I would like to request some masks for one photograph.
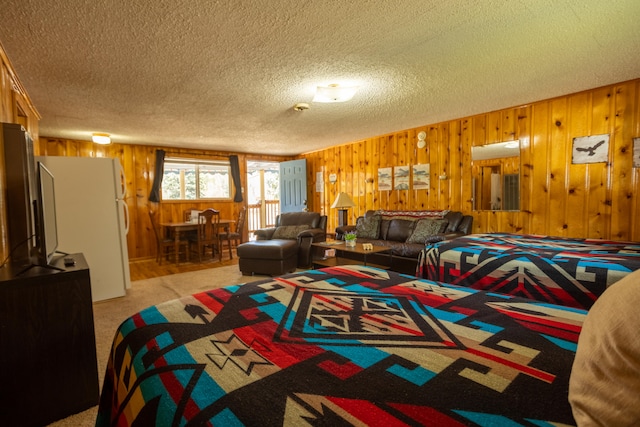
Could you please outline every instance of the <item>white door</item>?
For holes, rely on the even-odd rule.
[[[306,159],[289,161],[280,163],[280,212],[298,212],[306,210],[307,206],[306,164]]]

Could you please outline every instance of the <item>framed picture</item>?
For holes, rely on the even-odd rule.
[[[409,166],[395,166],[394,169],[394,190],[409,190],[410,174],[410,170]]]
[[[609,135],[607,134],[582,137],[577,137],[573,139],[572,162],[574,164],[596,163],[603,162],[607,162],[608,158],[609,142]]]
[[[637,138],[633,138],[633,167],[640,167],[640,137],[635,137]]]
[[[417,165],[413,165],[412,184],[414,190],[428,189],[430,185],[430,164],[419,164]]]
[[[383,191],[392,190],[392,167],[387,167],[385,168],[378,168],[378,190]]]
[[[316,192],[324,192],[324,189],[323,172],[321,171],[317,172],[316,173]]]

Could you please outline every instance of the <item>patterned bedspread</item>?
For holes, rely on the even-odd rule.
[[[520,296],[562,305],[588,309],[608,286],[640,267],[640,243],[591,239],[574,239],[535,235],[524,235],[500,233],[487,234],[475,234],[437,243],[426,249],[422,257],[420,277],[482,290]]]
[[[438,283],[364,266],[346,266],[295,273],[262,281],[216,289],[147,308],[124,321],[115,335],[100,402],[97,426],[208,425],[225,426],[338,425],[536,426],[575,425],[567,398],[569,376],[585,311]]]

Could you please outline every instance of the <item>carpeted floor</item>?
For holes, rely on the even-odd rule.
[[[147,307],[166,301],[215,288],[265,279],[270,276],[243,276],[236,265],[229,266],[184,273],[137,281],[133,282],[125,297],[94,303],[94,319],[100,388],[102,388],[102,382],[112,341],[116,331],[121,322],[133,314]],[[68,417],[53,423],[53,427],[77,427],[94,426],[98,406]]]

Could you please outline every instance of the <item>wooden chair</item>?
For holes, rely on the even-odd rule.
[[[192,215],[193,211],[197,211],[198,210],[194,208],[190,208],[183,211],[183,218],[184,222],[190,222],[192,219]]]
[[[190,247],[195,246],[198,253],[200,263],[206,248],[210,247],[212,252],[212,258],[214,258],[217,251],[222,262],[219,237],[219,231],[220,211],[211,208],[207,208],[199,213],[199,226],[195,238],[190,236]]]
[[[243,207],[238,214],[237,220],[235,224],[235,231],[227,231],[219,233],[220,243],[221,251],[224,245],[223,242],[227,240],[230,259],[233,259],[231,243],[233,241],[236,248],[241,243],[243,243],[243,234],[246,215],[246,207]]]
[[[160,225],[158,224],[155,210],[149,208],[149,214],[157,245],[156,261],[158,264],[162,264],[162,258],[168,258],[169,254],[174,253],[175,261],[178,262],[179,253],[175,253],[175,240],[163,235]],[[179,242],[179,248],[184,248],[185,252],[187,251],[189,242],[185,239],[181,239]]]

